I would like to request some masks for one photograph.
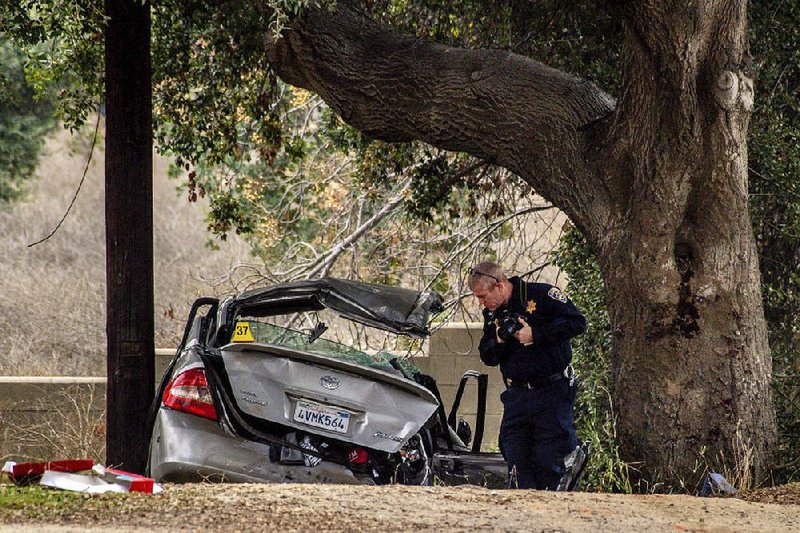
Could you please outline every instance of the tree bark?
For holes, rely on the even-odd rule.
[[[360,15],[347,1],[332,10],[307,11],[269,49],[270,62],[285,81],[317,92],[345,121],[375,138],[390,141],[418,139],[444,149],[467,152],[510,169],[527,181],[537,192],[565,212],[597,249],[606,286],[615,342],[615,401],[625,459],[636,463],[643,478],[687,486],[697,482],[705,467],[762,476],[769,464],[777,435],[770,393],[771,368],[759,284],[757,257],[748,214],[746,133],[753,96],[753,84],[746,72],[746,1],[718,0],[670,6],[631,1],[619,9],[625,28],[623,87],[618,102],[590,83],[509,52],[455,49],[395,34]]]
[[[335,11],[311,10],[298,20],[269,51],[269,62],[285,82],[317,92],[346,122],[375,139],[390,141],[422,140],[442,149],[465,152],[505,167],[526,179],[546,200],[558,198],[562,208],[577,223],[583,225],[587,209],[583,201],[599,205],[590,211],[602,213],[607,196],[602,188],[587,189],[580,177],[587,173],[582,151],[585,146],[586,127],[611,113],[615,101],[591,83],[516,54],[497,50],[468,50],[449,47],[393,33],[358,13],[344,0]]]
[[[765,475],[777,435],[770,391],[771,363],[761,297],[757,255],[748,212],[746,133],[753,101],[753,84],[747,72],[746,1],[722,1],[678,5],[667,14],[645,5],[634,5],[623,12],[626,35],[624,89],[610,129],[609,169],[617,193],[630,190],[616,225],[597,241],[609,295],[609,305],[616,343],[615,388],[621,438],[627,459],[642,461],[647,478],[669,479],[692,487],[707,468],[725,471],[741,482]]]

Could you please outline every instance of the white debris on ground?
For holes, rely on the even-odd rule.
[[[38,483],[43,486],[57,489],[94,494],[110,492],[136,492],[155,494],[162,492],[163,488],[152,479],[136,474],[102,466],[86,459],[36,462],[19,463],[12,461],[6,462],[0,472],[0,482],[7,482],[23,485]]]

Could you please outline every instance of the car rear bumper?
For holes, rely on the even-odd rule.
[[[270,462],[268,445],[247,440],[226,434],[218,423],[204,418],[162,407],[157,414],[150,445],[149,466],[149,475],[159,481],[178,482],[220,481],[241,483],[254,482],[317,483],[360,484],[366,482],[355,477],[350,470],[343,466],[325,461],[314,467],[307,467],[303,465],[287,465]]]

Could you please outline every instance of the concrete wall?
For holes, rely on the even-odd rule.
[[[105,441],[105,405],[106,377],[0,376],[0,464],[7,460],[28,460],[85,457],[103,461]],[[157,384],[176,350],[160,350],[156,351],[156,366]]]
[[[0,377],[0,463],[9,460],[20,461],[85,457],[102,461],[105,441],[105,378],[93,377]]]
[[[65,458],[74,454],[79,447],[99,448],[104,443],[105,377],[36,377],[0,377],[0,460],[27,458],[52,458],[54,453]],[[502,411],[499,396],[504,387],[498,369],[484,366],[478,356],[478,345],[482,332],[481,323],[447,324],[434,332],[429,342],[427,355],[413,358],[414,364],[437,380],[446,411],[450,411],[460,379],[466,370],[476,370],[489,375],[486,422],[482,450],[497,450],[497,439]],[[462,398],[459,413],[470,425],[474,432],[477,407],[477,385],[473,379],[468,385]],[[156,353],[156,385],[175,353],[174,349],[158,349]]]

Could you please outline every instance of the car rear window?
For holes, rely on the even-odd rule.
[[[311,337],[309,333],[254,320],[244,320],[240,319],[237,324],[244,322],[249,324],[254,343],[272,344],[325,356],[351,363],[391,371],[395,371],[389,361],[396,358],[407,374],[412,375],[420,370],[407,360],[389,352],[383,351],[373,354],[368,353],[338,342],[322,338],[309,342]]]

